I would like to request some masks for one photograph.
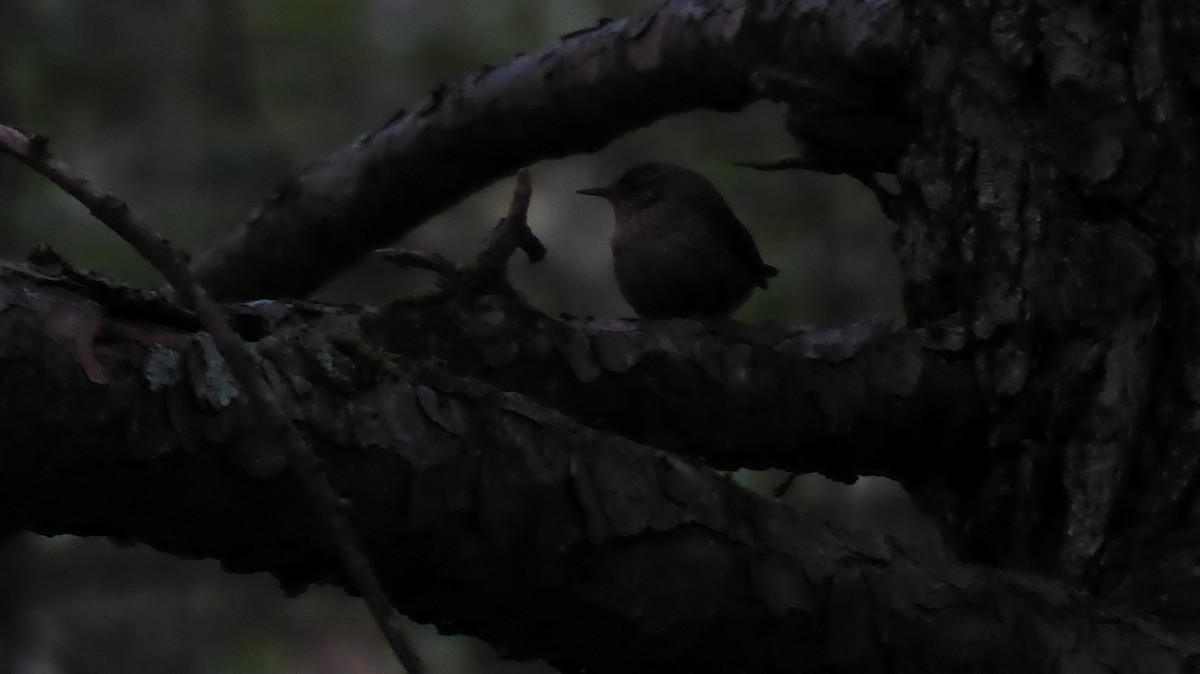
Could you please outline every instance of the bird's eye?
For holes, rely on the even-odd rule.
[[[632,194],[640,194],[653,191],[656,187],[658,182],[654,176],[644,173],[631,173],[621,180],[622,188]]]

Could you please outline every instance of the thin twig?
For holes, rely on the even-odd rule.
[[[765,171],[772,171],[796,169],[819,171],[824,172],[824,168],[818,161],[811,157],[803,155],[796,155],[777,158],[772,160],[734,162],[736,166]]]
[[[781,498],[786,495],[800,474],[794,472],[788,474],[775,488],[772,495],[776,498]]]
[[[872,191],[885,215],[889,218],[893,217],[896,196],[883,187],[873,172],[863,170],[859,167],[853,167],[832,163],[804,154],[764,161],[752,161],[734,162],[738,166],[764,171],[795,170],[810,170],[835,175],[845,174],[857,180]]]
[[[366,601],[376,621],[401,663],[410,674],[424,674],[426,669],[402,631],[400,614],[390,604],[344,512],[344,503],[321,472],[321,461],[304,440],[258,372],[250,355],[215,303],[210,299],[188,269],[186,257],[136,217],[125,202],[100,190],[49,154],[46,136],[29,137],[10,127],[0,125],[0,149],[46,177],[88,208],[92,214],[128,243],[162,273],[188,307],[196,314],[252,403],[265,418],[268,430],[276,431],[283,437],[285,450],[294,475],[310,498],[326,526],[349,576]]]
[[[498,221],[483,248],[469,265],[456,265],[438,253],[400,248],[376,249],[375,253],[400,266],[422,268],[438,274],[442,286],[469,293],[490,291],[505,286],[505,270],[508,259],[519,249],[523,250],[531,263],[536,263],[545,258],[546,248],[527,226],[527,211],[533,194],[528,169],[521,169],[516,176],[516,184],[507,214]]]
[[[541,262],[546,254],[546,248],[527,226],[527,214],[532,192],[528,169],[521,169],[516,176],[516,185],[507,215],[500,220],[494,228],[484,249],[477,255],[473,267],[475,273],[483,273],[500,270],[517,249],[523,250],[531,263]]]
[[[424,269],[433,272],[443,278],[448,279],[452,278],[459,272],[455,265],[439,253],[405,248],[381,248],[372,252],[399,266]]]

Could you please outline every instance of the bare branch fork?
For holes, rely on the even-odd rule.
[[[284,412],[278,400],[258,371],[251,356],[224,316],[219,306],[210,299],[188,268],[184,255],[137,218],[125,202],[112,195],[99,190],[49,153],[46,136],[36,135],[29,137],[11,127],[0,125],[0,149],[46,177],[88,208],[93,215],[129,244],[162,273],[187,307],[195,313],[244,391],[266,421],[267,431],[282,439],[288,464],[332,538],[346,571],[365,600],[372,614],[396,656],[410,674],[424,674],[426,668],[403,632],[401,617],[389,601],[346,516],[346,504],[333,489],[321,469],[321,461]]]
[[[484,247],[469,266],[459,267],[438,253],[399,248],[377,249],[375,253],[399,266],[419,268],[435,272],[446,286],[457,286],[466,289],[476,289],[503,282],[506,262],[518,249],[523,250],[531,263],[537,263],[545,258],[546,248],[528,227],[527,216],[532,190],[528,169],[521,169],[516,176],[516,184],[508,212],[495,226]]]

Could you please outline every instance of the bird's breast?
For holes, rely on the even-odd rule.
[[[616,228],[611,240],[615,273],[620,291],[627,301],[641,316],[652,317],[714,316],[728,314],[744,301],[756,281],[743,262],[717,241],[694,228],[651,225]]]

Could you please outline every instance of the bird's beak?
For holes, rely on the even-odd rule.
[[[578,194],[597,196],[607,198],[612,194],[610,189],[602,187],[595,187],[593,188],[588,188],[577,190]]]

